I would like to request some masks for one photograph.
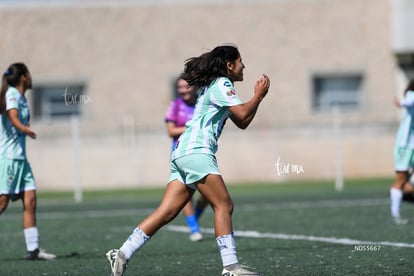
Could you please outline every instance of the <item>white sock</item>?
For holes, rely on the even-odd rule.
[[[150,237],[144,233],[141,229],[137,227],[134,230],[127,240],[123,244],[120,249],[125,256],[128,260],[132,257],[135,252],[137,251],[150,240]]]
[[[39,236],[37,227],[31,227],[23,230],[27,249],[27,251],[32,251],[39,248]]]
[[[391,213],[393,217],[399,217],[400,215],[400,208],[403,194],[401,190],[395,188],[391,188],[390,192],[391,208]]]
[[[234,235],[233,233],[230,234],[216,237],[216,239],[220,252],[222,260],[223,266],[224,267],[234,264],[238,264],[238,261],[235,242]]]

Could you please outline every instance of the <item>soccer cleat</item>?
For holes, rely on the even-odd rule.
[[[395,224],[400,225],[404,225],[408,223],[408,220],[400,217],[392,217],[394,225]]]
[[[191,234],[190,234],[189,238],[190,240],[195,242],[198,241],[202,240],[203,238],[202,234],[199,232],[195,232]]]
[[[52,260],[56,259],[56,255],[49,253],[42,249],[35,249],[35,250],[27,252],[25,258],[27,260]]]
[[[109,261],[111,269],[111,276],[122,276],[124,273],[127,267],[128,261],[124,254],[120,250],[116,249],[111,249],[113,250],[109,250],[106,254],[107,260]]]
[[[238,265],[235,269],[231,270],[227,270],[225,267],[222,272],[222,276],[260,276],[261,274],[257,272],[255,272],[248,270],[246,266]]]

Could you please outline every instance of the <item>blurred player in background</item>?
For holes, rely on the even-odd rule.
[[[195,87],[200,92],[194,112],[193,118],[179,139],[177,145],[172,154],[170,165],[170,179],[160,206],[151,214],[141,221],[119,250],[115,249],[109,250],[106,255],[111,267],[112,275],[123,275],[129,260],[135,252],[141,249],[160,228],[174,219],[191,198],[196,189],[207,199],[214,211],[214,224],[216,240],[221,256],[223,268],[222,276],[259,275],[240,265],[238,260],[232,222],[233,203],[219,170],[215,156],[218,148],[218,141],[226,121],[229,117],[241,130],[247,128],[254,118],[260,104],[267,93],[271,82],[265,74],[257,80],[254,86],[254,94],[250,101],[243,103],[237,95],[233,85],[236,81],[243,81],[243,71],[245,67],[236,46],[227,45],[217,47],[210,51],[186,61],[184,72],[182,76],[190,85]],[[194,275],[198,275],[196,265],[194,265]]]
[[[171,103],[166,113],[165,120],[168,134],[173,140],[172,147],[172,151],[175,149],[179,136],[184,132],[186,128],[185,124],[192,119],[197,98],[197,94],[194,88],[191,86],[180,76],[176,82],[176,90],[178,97],[173,101]],[[190,240],[194,241],[198,241],[203,238],[199,227],[198,220],[202,213],[208,203],[206,199],[202,196],[200,196],[194,209],[192,199],[187,203],[183,209],[183,213],[190,230]]]
[[[404,194],[408,195],[410,198],[414,191],[413,187],[409,181],[409,172],[414,166],[414,78],[405,89],[403,100],[394,99],[394,104],[399,108],[404,108],[404,114],[398,130],[394,150],[394,160],[396,175],[395,181],[391,187],[390,191],[391,209],[391,213],[393,220],[396,224],[406,224],[408,221],[400,216],[400,207]]]
[[[6,210],[10,200],[14,201],[20,199],[23,204],[23,230],[27,249],[26,260],[36,260],[38,259],[49,260],[57,258],[54,254],[47,253],[39,248],[39,236],[38,229],[36,225],[36,186],[30,165],[27,160],[26,155],[26,136],[36,139],[36,135],[29,127],[30,115],[28,105],[25,95],[26,91],[32,88],[32,81],[30,73],[27,67],[22,63],[15,63],[10,66],[2,76],[2,84],[0,92],[0,111],[1,115],[0,136],[0,214]],[[8,248],[3,245],[3,249]]]

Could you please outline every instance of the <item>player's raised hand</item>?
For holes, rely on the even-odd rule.
[[[262,97],[262,98],[266,96],[267,93],[270,86],[270,81],[269,77],[265,74],[263,74],[256,82],[254,89],[254,93],[257,95]]]

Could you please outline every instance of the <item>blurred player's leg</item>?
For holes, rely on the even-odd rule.
[[[10,199],[8,195],[6,195],[2,194],[1,196],[0,194],[0,215],[6,210]]]
[[[411,180],[405,184],[403,190],[403,195],[402,200],[406,202],[413,203],[414,203],[414,187],[412,182],[411,184]],[[411,174],[410,175],[411,177]]]
[[[194,209],[195,210],[195,214],[197,221],[198,221],[200,217],[203,213],[205,209],[208,205],[208,203],[207,199],[203,196],[201,194],[197,201],[196,205]]]
[[[200,231],[198,222],[196,217],[194,208],[193,207],[192,200],[190,200],[185,206],[183,209],[183,213],[185,217],[185,219],[190,231],[190,237],[189,237],[191,241],[198,241],[202,240],[203,237]]]
[[[391,213],[394,223],[399,224],[406,224],[407,220],[401,218],[400,213],[401,203],[403,196],[403,191],[404,187],[408,180],[408,171],[397,171],[396,175],[396,179],[390,190],[391,212]]]

